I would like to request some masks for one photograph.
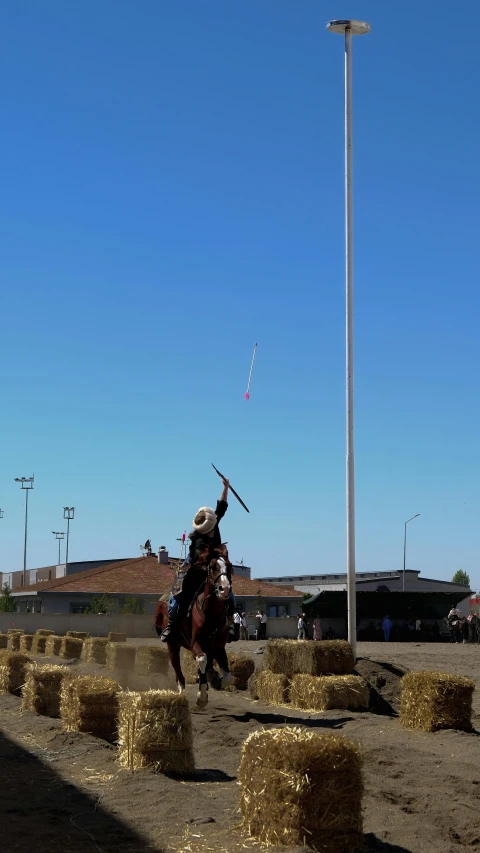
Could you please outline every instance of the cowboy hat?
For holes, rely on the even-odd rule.
[[[217,518],[213,509],[209,507],[201,507],[198,511],[193,521],[193,527],[196,532],[202,534],[207,534],[212,531],[217,523]]]

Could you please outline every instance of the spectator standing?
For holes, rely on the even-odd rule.
[[[384,639],[387,643],[390,639],[390,632],[392,627],[392,623],[387,614],[384,618],[382,627],[383,629]]]
[[[256,615],[257,623],[257,639],[259,640],[266,639],[266,630],[267,618],[263,611],[264,610],[259,610]]]
[[[316,616],[314,620],[313,637],[313,639],[317,641],[322,640],[322,629],[321,620],[319,616]]]
[[[237,641],[241,638],[240,637],[241,617],[240,614],[237,609],[234,613],[233,617],[234,627],[234,640]]]
[[[298,623],[298,628],[297,639],[300,640],[305,640],[306,638],[305,625],[305,618],[303,613],[299,616]]]
[[[247,631],[246,613],[242,612],[241,616],[240,627],[240,639],[243,640],[248,640]]]

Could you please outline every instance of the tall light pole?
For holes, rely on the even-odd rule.
[[[420,514],[416,514],[411,518],[407,520],[404,524],[404,550],[403,573],[403,578],[402,591],[405,592],[405,583],[406,561],[406,553],[407,531],[407,524],[412,520],[420,516]]]
[[[15,482],[21,483],[21,488],[26,491],[25,518],[24,548],[23,584],[24,587],[26,584],[26,573],[27,551],[27,541],[28,519],[28,498],[29,490],[33,489],[34,475],[29,478],[22,477],[20,478],[15,478]]]
[[[60,532],[52,531],[52,534],[55,535],[57,541],[58,539],[58,565],[60,565],[60,555],[61,557],[60,550],[60,544],[61,542],[64,538],[64,532]]]
[[[332,32],[344,35],[345,41],[345,260],[346,282],[346,519],[348,637],[356,659],[356,588],[355,565],[355,506],[354,483],[354,362],[353,339],[353,204],[352,163],[352,75],[351,36],[368,34],[371,28],[368,23],[356,20],[332,20],[327,25],[327,29]]]
[[[74,519],[74,515],[75,509],[74,507],[64,507],[64,517],[67,521],[67,528],[66,551],[65,576],[67,575],[68,567],[68,562],[69,540],[69,529],[70,521]]]

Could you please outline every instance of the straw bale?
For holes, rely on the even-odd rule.
[[[119,718],[119,762],[123,766],[134,770],[151,765],[158,772],[181,775],[194,772],[195,767],[194,762],[191,718],[187,697],[174,691],[162,690],[150,690],[143,693],[123,692],[119,698],[120,705]]]
[[[250,696],[253,700],[258,700],[259,698],[257,690],[257,683],[259,675],[263,671],[263,667],[259,668],[256,668],[250,677],[248,681],[248,688]]]
[[[353,853],[361,847],[363,839],[361,806],[363,790],[362,771],[363,760],[359,745],[339,735],[320,735],[310,730],[288,727],[255,731],[244,741],[239,774],[241,789],[240,806],[244,828],[254,837],[266,844],[292,847],[305,846],[321,853]]]
[[[33,638],[31,649],[31,654],[36,655],[45,654],[46,644],[48,637],[44,635],[39,634],[36,632]]]
[[[108,635],[108,641],[111,642],[126,642],[127,638],[127,634],[120,632],[109,632]]]
[[[106,664],[106,647],[109,640],[105,637],[88,637],[83,641],[82,656],[82,660],[86,663],[95,662],[101,664]]]
[[[8,644],[8,635],[3,633],[0,633],[0,649],[6,649]]]
[[[14,634],[21,634],[25,633],[23,629],[16,628],[12,627],[7,630],[7,634],[9,635]]]
[[[248,690],[248,681],[255,669],[255,664],[251,657],[244,654],[232,652],[228,654],[229,669],[233,678],[233,686],[239,690]]]
[[[364,679],[357,675],[321,676],[313,676],[302,674],[296,674],[292,680],[290,688],[290,701],[294,708],[312,711],[324,711],[332,709],[344,709],[355,710],[368,708],[369,700],[369,691],[368,686]]]
[[[186,684],[196,684],[198,681],[198,666],[192,652],[183,648],[181,649],[180,658],[181,668],[184,676]]]
[[[343,640],[312,641],[306,640],[269,640],[265,650],[266,666],[275,672],[290,676],[300,673],[315,676],[330,674],[347,674],[353,672],[354,666],[354,658],[351,644]]]
[[[35,632],[38,636],[43,636],[45,637],[56,634],[53,630],[43,629],[39,629]]]
[[[21,653],[2,650],[0,653],[0,693],[10,693],[20,695],[21,689],[25,681],[25,669],[27,664],[31,662],[31,658]]]
[[[65,659],[80,659],[83,645],[83,640],[75,638],[66,635],[61,642],[59,656]]]
[[[23,654],[31,651],[34,634],[24,634],[20,636],[20,650]]]
[[[138,647],[136,651],[135,662],[135,669],[136,673],[142,675],[159,674],[166,675],[168,671],[169,661],[168,649],[163,645],[153,646],[149,645]]]
[[[63,679],[70,676],[66,668],[58,665],[38,664],[34,662],[26,666],[26,678],[22,693],[22,710],[28,710],[35,711],[39,714],[56,718],[60,716],[60,691]]]
[[[256,681],[256,692],[259,700],[267,704],[278,705],[289,703],[289,691],[290,681],[286,676],[278,673],[271,672],[270,670],[265,669],[260,672]]]
[[[18,652],[20,649],[20,644],[21,638],[24,633],[16,632],[14,633],[10,633],[8,637],[8,648],[13,652]]]
[[[116,680],[95,675],[85,676],[72,677],[63,679],[60,696],[60,713],[64,726],[67,731],[87,732],[97,737],[112,741],[116,739],[117,733],[118,695],[120,688]]]
[[[88,636],[88,632],[76,631],[67,631],[66,634],[67,637],[71,637],[73,638],[85,640]]]
[[[107,669],[114,670],[133,670],[135,663],[136,646],[128,644],[122,641],[120,642],[108,642],[106,648],[106,663]]]
[[[58,656],[60,652],[60,648],[63,640],[63,636],[51,635],[46,638],[45,651],[46,656]]]
[[[450,728],[467,731],[472,731],[472,699],[475,683],[471,679],[444,673],[426,671],[408,672],[401,680],[401,694],[400,721],[402,725],[408,728],[434,732],[440,729]]]

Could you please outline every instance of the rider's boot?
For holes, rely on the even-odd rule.
[[[166,627],[162,632],[160,638],[161,642],[167,642],[170,637],[175,630],[176,624],[176,618],[171,618],[168,623]]]

